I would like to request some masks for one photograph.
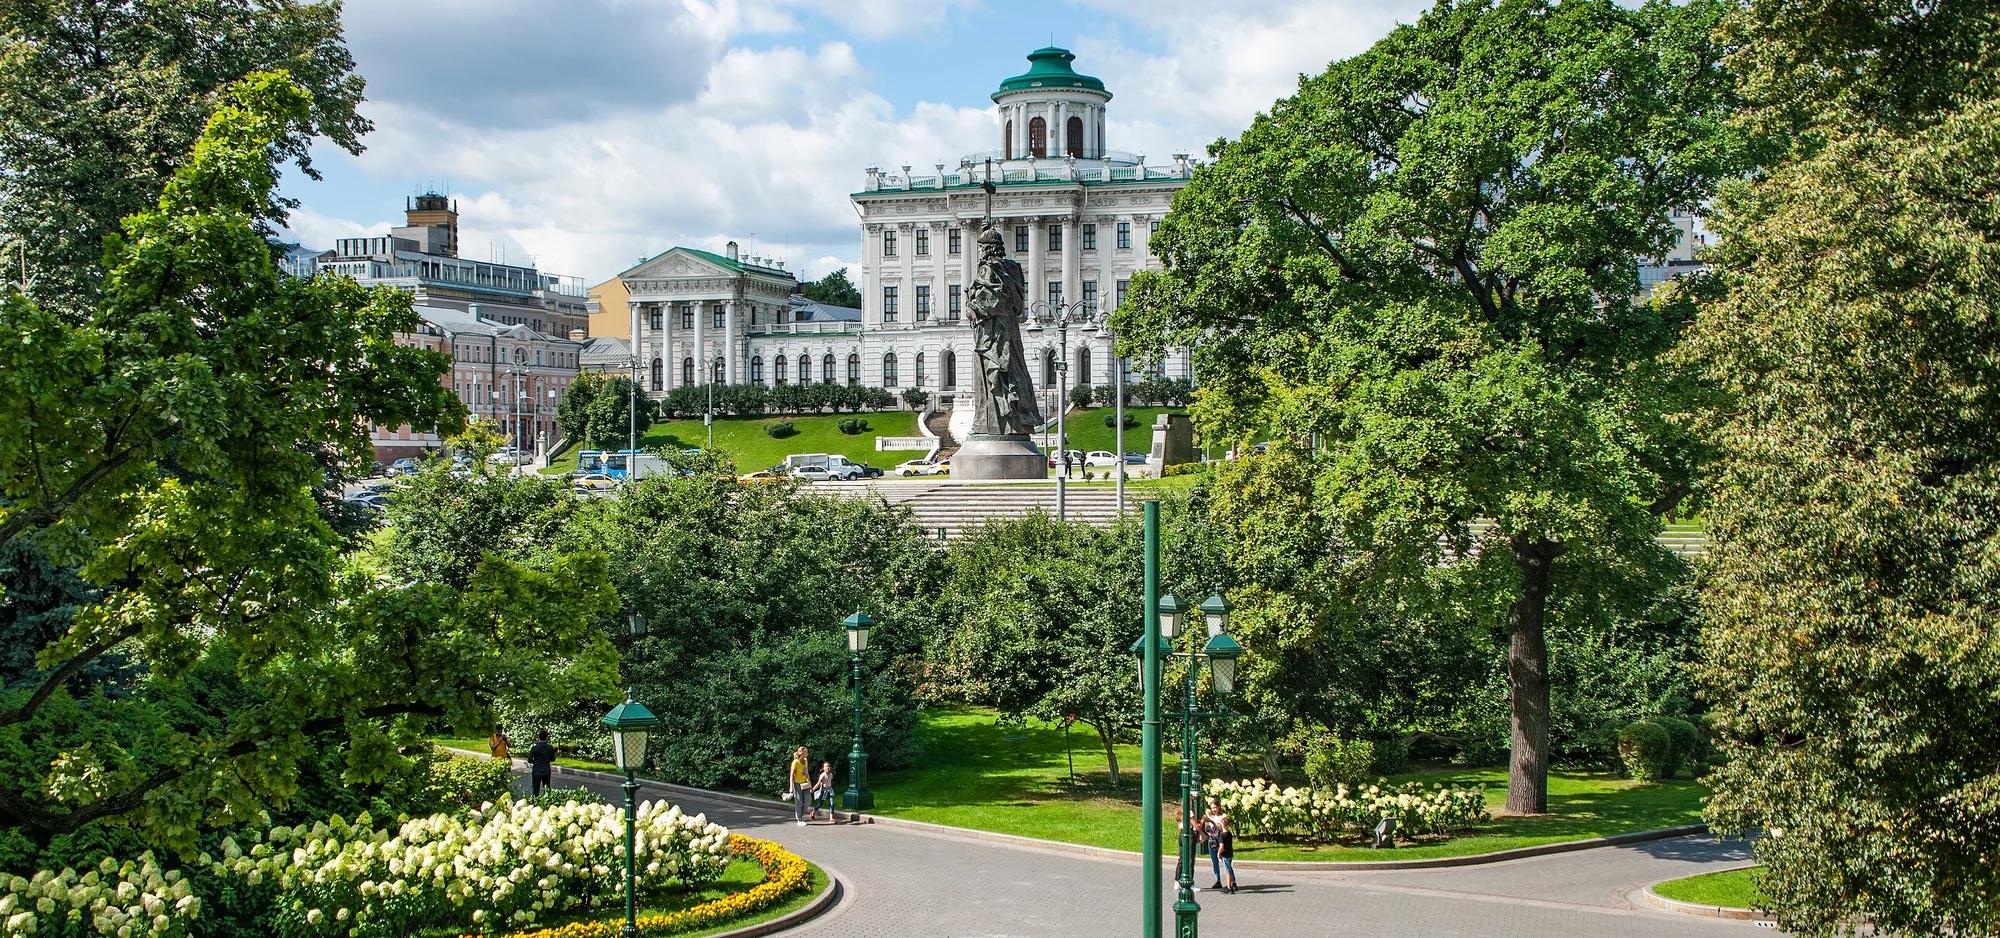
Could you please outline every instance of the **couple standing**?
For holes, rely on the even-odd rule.
[[[796,823],[803,827],[811,820],[816,820],[820,803],[825,802],[829,823],[837,823],[833,810],[833,798],[834,786],[830,762],[822,762],[817,779],[809,777],[809,752],[804,745],[795,750],[789,769],[786,798],[793,802]]]

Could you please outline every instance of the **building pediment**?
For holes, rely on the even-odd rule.
[[[718,263],[685,248],[673,248],[620,274],[620,280],[644,280],[733,277],[740,272],[740,268],[732,269],[724,263]]]

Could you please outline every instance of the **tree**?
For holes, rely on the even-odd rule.
[[[806,298],[828,305],[849,308],[861,308],[863,301],[861,294],[848,278],[847,268],[843,267],[817,280],[801,284],[800,291]]]
[[[2000,189],[2000,97],[1992,62],[2000,32],[1989,5],[1840,3],[1830,6],[1753,1],[1732,28],[1760,41],[1740,53],[1754,96],[1753,125],[1787,136],[1796,158],[1726,192],[1710,222],[1720,236],[1711,256],[1726,294],[1704,306],[1690,348],[1729,395],[1704,415],[1720,448],[1704,591],[1704,681],[1729,760],[1716,774],[1709,818],[1718,829],[1763,829],[1754,849],[1767,866],[1758,889],[1787,932],[1810,936],[1841,934],[1859,917],[1886,934],[2000,934],[2000,599],[1994,587],[2000,534],[2000,399],[2000,214],[1991,194]]]
[[[343,43],[339,3],[290,0],[250,3],[227,0],[18,0],[0,6],[0,162],[0,242],[24,237],[37,300],[78,312],[90,309],[105,268],[103,242],[129,216],[152,209],[187,156],[221,96],[235,81],[257,70],[283,69],[312,96],[307,112],[264,154],[271,170],[287,160],[315,179],[309,146],[318,137],[354,154],[371,124],[356,113],[364,86]],[[282,221],[290,203],[269,193],[249,211],[263,234]]]
[[[912,387],[903,390],[900,395],[902,401],[909,410],[920,411],[926,407],[929,401],[929,393],[920,388]]]
[[[495,696],[609,691],[608,648],[584,630],[607,603],[601,557],[572,555],[542,568],[486,564],[461,588],[383,585],[341,560],[356,544],[330,524],[318,499],[326,467],[367,463],[369,424],[457,428],[464,409],[440,383],[447,357],[396,341],[419,324],[405,296],[363,291],[348,281],[305,281],[280,275],[256,221],[269,202],[275,156],[311,121],[310,97],[281,74],[255,74],[236,85],[152,209],[129,218],[105,247],[105,290],[89,316],[74,317],[11,291],[0,297],[0,331],[22,339],[0,348],[0,556],[36,557],[79,578],[47,595],[66,608],[41,621],[35,671],[0,693],[0,818],[13,833],[44,841],[106,821],[136,827],[161,844],[187,849],[202,826],[241,819],[296,792],[298,764],[335,744],[350,782],[369,782],[405,763],[397,752],[438,716],[468,731],[489,722]],[[171,685],[219,646],[234,654],[248,698],[212,722],[177,718],[134,684]],[[121,656],[144,675],[80,681]],[[105,715],[95,722],[75,718],[80,708]]]
[[[628,376],[614,375],[604,378],[587,407],[587,427],[584,438],[588,448],[611,451],[627,449],[634,434],[643,436],[653,422],[651,401],[643,395],[634,395],[634,383]],[[637,404],[635,425],[634,400]]]
[[[590,409],[595,400],[602,392],[605,382],[604,374],[596,372],[580,372],[572,383],[567,387],[559,404],[557,421],[565,440],[581,445],[587,439]]]
[[[1607,0],[1568,2],[1442,3],[1363,53],[1309,79],[1240,137],[1211,146],[1215,162],[1195,173],[1152,243],[1167,270],[1134,279],[1132,300],[1116,314],[1126,353],[1155,357],[1168,344],[1192,345],[1203,380],[1194,415],[1207,437],[1246,440],[1257,434],[1315,442],[1316,494],[1360,559],[1348,576],[1406,600],[1468,607],[1480,622],[1505,622],[1512,718],[1508,811],[1545,812],[1550,695],[1545,616],[1561,587],[1640,606],[1675,570],[1652,536],[1689,489],[1701,447],[1670,420],[1692,383],[1662,362],[1692,314],[1682,307],[1635,302],[1639,258],[1664,255],[1673,242],[1672,212],[1700,207],[1720,177],[1739,170],[1746,152],[1723,122],[1734,103],[1711,36],[1720,2],[1624,8]]]

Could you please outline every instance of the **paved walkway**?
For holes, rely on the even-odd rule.
[[[1646,883],[1748,864],[1748,845],[1697,836],[1454,869],[1323,873],[1241,870],[1237,895],[1199,891],[1202,934],[1216,938],[1314,938],[1322,936],[1390,936],[1526,938],[1617,935],[1650,938],[1769,935],[1774,932],[1753,924],[1706,919],[1636,907],[1624,894]],[[807,938],[994,938],[1131,936],[1139,931],[1140,871],[1133,862],[1013,846],[883,825],[795,826],[789,812],[680,798],[684,810],[698,811],[738,832],[773,840],[837,873],[850,891],[836,908],[787,934]],[[617,799],[614,786],[586,782]],[[1173,885],[1163,889],[1170,905]]]

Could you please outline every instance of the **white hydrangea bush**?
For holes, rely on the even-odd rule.
[[[274,906],[278,938],[399,938],[425,928],[449,927],[484,933],[521,928],[563,912],[605,905],[621,895],[625,855],[623,809],[603,804],[566,803],[544,807],[508,800],[465,815],[439,814],[378,830],[365,814],[351,824],[337,816],[309,827],[275,827],[245,844],[226,838],[221,857],[203,856],[209,872],[249,892],[262,892]],[[161,872],[148,853],[142,864],[107,865],[81,877],[68,870],[18,880],[0,900],[0,938],[175,938],[198,933],[199,900],[178,871]],[[664,803],[646,802],[637,809],[634,856],[641,888],[654,894],[673,887],[695,888],[717,879],[731,860],[727,828]]]
[[[1469,828],[1488,819],[1483,789],[1476,786],[1448,786],[1415,782],[1399,786],[1370,785],[1352,789],[1343,784],[1330,791],[1275,785],[1262,779],[1236,781],[1212,779],[1203,787],[1242,828],[1265,833],[1290,833],[1330,839],[1347,829],[1370,830],[1384,817],[1397,818],[1400,833],[1410,836],[1440,835]]]

